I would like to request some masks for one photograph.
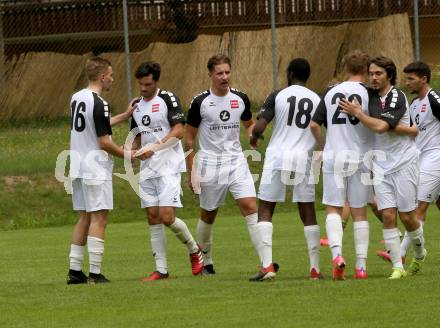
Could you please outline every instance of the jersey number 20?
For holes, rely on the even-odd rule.
[[[332,124],[346,124],[346,118],[344,117],[339,117],[340,112],[341,113],[342,109],[339,105],[336,109],[332,118]],[[345,95],[341,93],[335,93],[333,97],[331,103],[333,105],[338,104],[340,100],[345,98]],[[353,94],[348,97],[348,99],[351,103],[355,98],[358,100],[359,104],[362,104],[362,100],[360,96],[357,94]],[[353,125],[355,125],[359,123],[359,119],[350,115],[347,115],[350,123]]]

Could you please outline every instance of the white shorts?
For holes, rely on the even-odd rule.
[[[440,177],[438,176],[423,172],[420,172],[419,178],[418,191],[418,200],[429,203],[436,201],[440,193]]]
[[[387,208],[396,208],[400,212],[409,212],[415,210],[417,207],[417,189],[419,178],[419,171],[417,163],[416,161],[407,167],[396,172],[384,176],[382,181],[374,185],[378,210],[381,210]]]
[[[158,206],[182,207],[180,196],[181,190],[181,176],[180,172],[175,174],[147,179],[140,182],[140,189],[139,189],[141,200],[141,208],[144,208]]]
[[[240,165],[232,169],[227,168],[220,173],[208,178],[202,178],[200,185],[201,189],[200,196],[200,207],[208,211],[216,210],[221,204],[224,204],[228,189],[234,198],[234,199],[238,199],[250,197],[256,197],[256,193],[253,178],[246,162],[245,165]]]
[[[72,195],[73,209],[77,211],[95,212],[101,210],[113,210],[113,203],[112,180],[96,180],[76,178],[72,180]]]
[[[258,195],[259,199],[270,202],[284,202],[285,200],[286,186],[292,186],[292,202],[315,202],[315,185],[309,181],[309,176],[288,171],[274,170],[263,170]],[[291,176],[294,173],[294,177]]]
[[[370,174],[368,170],[364,168],[361,168],[352,175],[345,177],[335,173],[323,172],[323,204],[338,207],[344,207],[346,202],[348,202],[349,206],[353,208],[362,208],[372,201],[372,186],[364,183],[362,183],[362,174],[366,175]]]

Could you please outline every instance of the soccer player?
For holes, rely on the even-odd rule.
[[[207,65],[209,77],[211,81],[210,89],[203,92],[193,98],[188,113],[185,139],[186,143],[186,150],[190,153],[187,157],[187,167],[189,175],[188,184],[191,190],[200,194],[200,202],[201,214],[197,229],[197,241],[203,251],[204,265],[204,274],[215,274],[212,256],[212,229],[219,207],[224,201],[228,190],[231,192],[246,222],[253,245],[258,253],[259,241],[257,230],[257,214],[255,186],[246,159],[243,154],[240,142],[240,120],[246,129],[247,135],[251,135],[253,123],[249,99],[245,93],[230,87],[231,65],[230,58],[221,54],[210,58]],[[198,153],[197,170],[193,166],[195,155],[194,149],[197,135],[200,149]]]
[[[417,97],[412,101],[409,111],[412,120],[418,127],[419,133],[415,139],[416,146],[420,152],[419,165],[420,174],[418,185],[418,204],[415,215],[422,225],[424,224],[426,217],[427,210],[430,204],[436,200],[440,192],[440,169],[438,165],[440,162],[440,144],[436,141],[440,136],[440,92],[434,90],[429,86],[431,74],[430,66],[423,62],[412,62],[404,68],[406,80],[406,85],[411,93],[416,94]],[[411,244],[411,239],[406,231],[401,244],[401,254],[404,258],[408,249]]]
[[[300,217],[304,225],[304,233],[307,244],[310,263],[310,279],[317,280],[322,278],[319,265],[320,249],[320,229],[317,223],[314,205],[315,197],[315,188],[314,181],[310,181],[312,154],[317,145],[309,127],[312,117],[320,101],[319,95],[304,86],[310,75],[310,66],[308,60],[301,58],[295,58],[289,64],[287,70],[288,87],[271,93],[267,98],[258,116],[258,120],[253,129],[250,141],[251,146],[255,148],[258,140],[262,135],[269,123],[274,119],[274,125],[271,138],[265,154],[265,161],[258,194],[259,202],[257,227],[261,240],[260,253],[263,265],[256,275],[250,278],[251,281],[261,281],[274,278],[276,274],[272,258],[272,235],[273,231],[272,218],[277,202],[285,202],[286,184],[294,185],[292,202],[298,203]],[[292,172],[296,173],[293,181],[288,181]]]
[[[371,186],[362,182],[362,176],[370,174],[364,163],[364,155],[371,147],[372,133],[356,119],[341,112],[338,103],[340,99],[346,98],[350,100],[357,99],[362,105],[362,111],[368,112],[368,93],[367,88],[363,83],[366,78],[369,56],[358,50],[349,53],[343,58],[343,63],[347,76],[347,80],[333,87],[329,88],[323,97],[312,119],[311,126],[312,133],[323,150],[323,202],[326,206],[326,230],[333,261],[333,269],[332,276],[334,280],[344,280],[346,263],[342,253],[342,245],[343,231],[341,219],[342,211],[347,200],[353,220],[356,255],[355,279],[367,279],[366,261],[367,257],[369,240],[369,224],[367,220],[366,207],[371,198]],[[321,131],[322,123],[327,127],[325,147]]]
[[[426,257],[426,251],[424,245],[423,227],[416,218],[415,213],[417,198],[417,185],[419,176],[418,161],[418,152],[414,140],[408,135],[393,133],[393,129],[399,123],[407,126],[409,131],[413,130],[417,131],[416,127],[409,127],[410,119],[406,95],[395,87],[397,73],[395,65],[391,59],[382,56],[371,59],[369,66],[369,75],[370,83],[374,91],[370,93],[369,115],[362,111],[358,103],[344,100],[340,100],[340,105],[344,112],[361,121],[363,125],[375,132],[374,150],[383,152],[373,157],[373,174],[376,181],[374,185],[378,207],[382,211],[383,225],[383,235],[386,247],[389,251],[393,267],[390,279],[399,279],[406,276],[406,272],[403,267],[400,248],[400,238],[396,220],[397,212],[408,233],[414,247],[414,258],[408,268],[410,275],[419,272]]]
[[[187,226],[182,220],[176,217],[176,208],[182,207],[180,198],[181,182],[181,173],[186,171],[184,154],[180,139],[182,139],[184,130],[184,116],[178,97],[171,92],[159,88],[158,83],[160,78],[161,68],[157,62],[144,62],[137,68],[135,75],[142,96],[132,117],[131,126],[132,131],[136,136],[132,146],[135,150],[141,145],[141,149],[134,155],[141,160],[140,183],[141,207],[146,209],[146,213],[150,230],[151,245],[156,264],[156,270],[148,277],[142,280],[146,282],[169,278],[167,263],[167,245],[164,227],[168,227],[188,249],[193,275],[199,275],[203,269],[203,261],[201,252]]]
[[[112,177],[113,161],[111,155],[124,157],[124,149],[111,140],[112,126],[128,119],[136,106],[133,100],[126,111],[118,115],[111,117],[108,103],[101,97],[102,91],[109,91],[113,81],[113,72],[111,64],[108,60],[98,57],[94,57],[87,60],[85,70],[88,80],[88,86],[73,95],[71,101],[71,109],[72,119],[70,143],[71,147],[70,176],[72,180],[72,192],[73,209],[79,212],[79,219],[75,226],[72,237],[70,252],[70,267],[67,279],[67,284],[93,283],[104,283],[109,281],[101,272],[101,266],[104,250],[104,242],[105,228],[108,221],[108,212],[113,208]],[[82,270],[82,265],[84,257],[84,249],[87,242],[88,247],[90,270],[88,279]],[[127,153],[127,157],[131,159],[133,153]]]

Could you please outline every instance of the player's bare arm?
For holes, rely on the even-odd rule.
[[[252,119],[247,121],[242,121],[244,127],[245,127],[247,135],[250,136],[252,135],[252,130],[255,124],[255,123]]]
[[[250,135],[250,144],[252,148],[256,148],[258,145],[258,139],[262,139],[263,138],[263,134],[266,128],[268,123],[266,119],[262,118],[260,118],[254,125],[252,131]]]
[[[183,137],[183,130],[184,132],[183,124],[179,123],[174,125],[171,129],[169,133],[161,140],[154,144],[151,144],[137,151],[134,156],[141,160],[145,160],[153,156],[155,152],[168,148],[172,147],[178,143]]]
[[[406,125],[402,124],[397,124],[397,125],[394,129],[390,130],[396,134],[401,135],[407,135],[413,138],[414,138],[418,135],[419,131],[419,130],[416,124],[414,124],[411,126]]]
[[[113,142],[109,135],[103,135],[105,136],[98,137],[98,143],[101,149],[112,155],[124,158],[124,152],[125,154],[124,148],[120,146]],[[133,158],[133,151],[128,151],[131,153],[127,156],[131,159]]]
[[[137,103],[139,102],[140,98],[134,98],[130,103],[127,108],[124,112],[114,116],[115,117],[111,117],[110,121],[110,125],[113,126],[129,119],[131,116],[133,112],[137,107]]]
[[[342,108],[342,112],[350,115],[360,120],[362,124],[369,128],[375,132],[381,134],[387,132],[390,128],[389,124],[383,120],[372,117],[368,115],[363,112],[361,106],[355,97],[352,103],[346,99],[341,99],[338,105]]]
[[[314,137],[319,147],[319,150],[323,150],[325,145],[325,142],[322,134],[321,125],[320,125],[316,122],[312,120],[310,124],[310,127],[312,134]]]
[[[186,158],[188,177],[188,182],[187,182],[190,189],[190,190],[194,192],[192,181],[193,170],[193,166],[195,155],[195,141],[197,136],[198,130],[199,129],[189,125],[186,126],[185,139],[185,146]]]

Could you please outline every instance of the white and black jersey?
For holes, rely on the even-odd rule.
[[[268,96],[263,106],[258,115],[258,119],[262,118],[269,122],[274,120],[274,124],[270,141],[266,150],[264,168],[269,169],[297,171],[302,168],[300,161],[306,164],[311,152],[316,146],[316,142],[310,130],[310,123],[313,116],[320,101],[319,96],[314,92],[303,86],[297,85],[292,85],[279,91],[275,91]]]
[[[417,125],[419,132],[415,139],[416,145],[420,152],[420,172],[433,173],[435,172],[437,176],[440,170],[440,117],[440,93],[430,89],[424,98],[415,98],[410,106],[410,115],[413,123]]]
[[[312,119],[316,123],[326,125],[326,142],[323,153],[323,171],[330,173],[341,170],[347,164],[353,164],[353,169],[362,161],[365,153],[371,149],[372,139],[372,131],[366,127],[356,118],[341,112],[339,105],[339,101],[344,98],[352,101],[356,98],[361,105],[363,113],[368,113],[368,108],[369,100],[367,87],[360,82],[346,81],[328,89],[322,98],[320,103]]]
[[[370,99],[369,112],[370,116],[386,121],[390,127],[390,131],[380,134],[375,134],[374,145],[374,151],[382,151],[382,155],[375,155],[374,163],[380,167],[385,175],[401,170],[414,162],[418,157],[418,152],[413,139],[406,135],[399,135],[391,131],[398,123],[410,126],[410,119],[407,99],[404,93],[393,86],[382,98],[375,90],[370,90]]]
[[[71,99],[71,113],[72,117],[71,124],[70,147],[71,151],[70,170],[70,178],[76,178],[102,180],[112,180],[113,161],[111,155],[101,149],[98,142],[98,138],[107,135],[112,135],[112,131],[110,123],[110,112],[108,103],[94,92],[88,89],[83,89],[73,95]]]
[[[187,123],[192,126],[199,129],[199,145],[200,149],[198,159],[208,164],[218,165],[218,163],[225,162],[236,159],[244,159],[240,142],[240,121],[250,121],[252,117],[250,102],[246,94],[231,87],[230,92],[224,96],[216,96],[209,90],[205,91],[193,98],[188,112]]]
[[[136,135],[140,134],[142,147],[152,144],[159,143],[164,137],[168,135],[172,127],[177,124],[185,124],[184,115],[179,100],[176,95],[168,91],[158,89],[156,95],[148,101],[143,98],[139,101],[136,110],[132,113],[131,128],[132,132]],[[141,162],[141,168],[140,177],[141,181],[146,179],[178,173],[186,171],[185,159],[181,141],[172,147],[156,152],[153,156],[148,159]]]

